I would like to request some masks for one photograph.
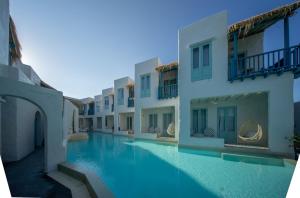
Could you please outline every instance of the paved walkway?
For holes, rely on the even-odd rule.
[[[71,190],[72,196],[74,198],[90,198],[89,192],[88,191],[84,183],[69,176],[59,171],[55,171],[48,174],[48,176],[52,178],[70,189]]]
[[[58,198],[62,197],[66,198],[71,197],[71,191],[67,188],[55,181],[49,177],[43,172],[44,166],[44,149],[38,149],[28,156],[20,161],[8,163],[4,164],[4,168],[12,196],[17,197],[45,197]]]

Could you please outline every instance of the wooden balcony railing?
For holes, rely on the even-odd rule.
[[[178,96],[178,85],[176,84],[171,84],[173,85],[169,85],[159,86],[158,89],[158,99],[164,99],[176,97]]]
[[[276,74],[280,75],[284,72],[291,71],[295,73],[299,73],[300,63],[300,45],[290,47],[271,51],[259,54],[241,58],[238,58],[236,61],[233,57],[229,61],[228,76],[228,80],[232,82],[232,81],[237,80],[242,80],[246,78],[250,78],[254,79],[258,76],[262,76],[266,77],[270,74]]]

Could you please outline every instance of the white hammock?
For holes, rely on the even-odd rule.
[[[259,142],[257,141],[261,140],[263,133],[262,128],[258,123],[257,126],[256,132],[252,129],[254,128],[253,124],[252,127],[250,125],[252,124],[247,123],[244,124],[244,126],[243,124],[239,133],[239,138],[244,141],[249,142]]]
[[[175,134],[175,123],[173,122],[171,123],[170,123],[167,129],[167,133],[171,136],[174,136]]]

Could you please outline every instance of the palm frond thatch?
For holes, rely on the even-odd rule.
[[[176,62],[174,62],[167,64],[160,65],[155,68],[156,71],[161,72],[167,71],[178,68],[178,62],[174,61]]]
[[[10,46],[10,54],[11,60],[12,62],[16,62],[16,61],[21,59],[22,56],[21,51],[22,48],[17,35],[17,32],[15,24],[11,16],[10,15],[9,24],[9,28]]]
[[[263,31],[278,21],[286,17],[292,16],[295,12],[300,6],[300,1],[298,0],[296,2],[286,5],[280,7],[272,10],[252,17],[229,26],[228,33],[228,40],[232,40],[234,32],[238,31],[239,38],[243,38]]]

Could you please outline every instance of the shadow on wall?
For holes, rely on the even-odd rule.
[[[25,157],[34,151],[37,146],[42,146],[44,137],[45,125],[45,117],[41,110],[38,106],[27,100],[16,97],[9,96],[5,96],[2,98],[6,101],[2,105],[1,115],[2,123],[1,129],[2,133],[2,151],[1,155],[4,162],[17,161]]]
[[[76,162],[77,159],[81,159],[78,165],[93,171],[97,172],[100,177],[104,180],[109,189],[114,193],[116,197],[200,197],[218,197],[215,194],[207,189],[202,185],[198,183],[191,177],[168,162],[163,160],[147,150],[133,144],[129,141],[125,141],[119,137],[116,138],[109,134],[103,135],[91,134],[89,140],[75,143],[69,143],[68,148],[68,160],[72,163]],[[90,152],[92,151],[104,151],[102,152]]]

